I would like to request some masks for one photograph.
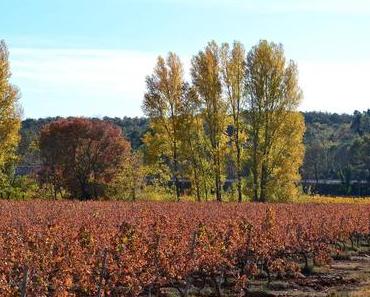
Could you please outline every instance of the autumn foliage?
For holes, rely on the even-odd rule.
[[[20,94],[18,88],[11,84],[10,80],[11,76],[9,61],[9,53],[6,44],[3,40],[0,40],[0,192],[9,184],[9,178],[7,170],[9,166],[13,165],[17,158],[16,153],[16,148],[19,142],[20,112],[18,101]]]
[[[42,183],[53,185],[55,197],[58,193],[65,196],[64,191],[72,198],[90,199],[104,196],[107,187],[117,173],[125,159],[130,153],[130,144],[124,139],[120,128],[110,123],[99,120],[93,120],[82,118],[67,119],[59,120],[48,125],[41,131],[39,143],[40,150],[43,166],[40,175]]]
[[[299,265],[307,261],[323,264],[330,262],[331,253],[348,241],[367,243],[370,238],[369,219],[370,205],[269,204],[165,203],[79,202],[65,201],[43,201],[18,202],[0,201],[0,296],[17,296],[22,289],[30,296],[121,296],[158,295],[159,291],[169,287],[176,288],[186,297],[189,288],[199,288],[208,284],[216,293],[231,283],[234,290],[240,293],[247,287],[249,279],[263,275],[270,278],[294,276],[299,270]]]
[[[240,41],[231,45],[224,43],[220,46],[214,41],[208,43],[206,47],[193,56],[190,70],[191,82],[185,81],[183,67],[179,57],[173,53],[169,53],[166,59],[160,56],[151,76],[147,77],[143,108],[145,115],[149,117],[150,128],[143,140],[147,158],[146,162],[152,169],[152,176],[160,176],[167,172],[167,179],[172,181],[176,190],[176,200],[180,199],[180,182],[184,180],[192,182],[190,190],[198,201],[207,200],[213,195],[216,201],[221,201],[226,180],[234,180],[231,191],[237,192],[237,199],[240,203],[248,197],[257,202],[287,201],[298,197],[299,168],[302,164],[304,152],[303,139],[304,129],[304,119],[297,110],[302,97],[302,92],[298,83],[298,70],[295,63],[286,59],[282,45],[262,40],[247,53]]]

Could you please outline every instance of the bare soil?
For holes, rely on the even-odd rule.
[[[222,288],[221,297],[239,297],[243,296],[248,297],[370,297],[370,252],[367,246],[366,253],[364,250],[355,252],[346,251],[329,265],[319,267],[315,266],[309,275],[304,275],[299,273],[293,277],[281,279],[275,279],[268,283],[266,279],[260,279],[249,281],[247,289],[244,294],[236,293],[234,286]],[[218,297],[213,287],[206,285],[201,290],[199,286],[190,288],[188,297]],[[180,297],[185,295],[179,293],[177,290],[168,288],[163,290],[161,296],[170,297]]]
[[[251,288],[247,295],[252,297],[257,296],[261,297],[265,296],[308,297],[370,297],[370,253],[361,253],[358,255],[350,256],[344,260],[334,260],[331,265],[323,267],[315,268],[312,274],[308,275],[300,275],[297,278],[285,280],[273,281],[269,284],[262,281],[257,281],[251,284]]]

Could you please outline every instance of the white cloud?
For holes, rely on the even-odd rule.
[[[12,48],[10,57],[14,83],[20,87],[23,95],[21,102],[23,104],[26,116],[33,116],[38,113],[34,105],[41,102],[47,106],[53,106],[56,110],[50,111],[53,115],[60,113],[79,114],[99,113],[105,115],[141,115],[140,107],[145,85],[145,76],[151,73],[157,56],[150,53],[120,50],[70,49],[30,49]]]
[[[142,100],[145,89],[145,76],[151,73],[156,61],[156,54],[141,52],[120,50],[34,49],[22,49],[12,48],[11,53],[11,64],[14,83],[20,87],[23,95],[21,100],[26,116],[31,117],[40,117],[58,115],[81,115],[138,116],[142,115],[141,108]],[[352,112],[356,109],[363,110],[370,108],[370,96],[368,72],[370,68],[370,61],[364,62],[342,63],[309,61],[297,61],[300,73],[300,84],[304,92],[304,100],[301,106],[300,110],[317,110],[333,112]],[[182,57],[184,62],[184,67],[187,71],[190,66],[190,57]],[[185,78],[190,79],[188,70]]]
[[[145,75],[149,74],[155,62],[155,55],[145,53],[128,51],[94,50],[82,50],[18,49],[12,49],[12,55],[13,59],[12,64],[15,79],[28,79],[54,85],[60,85],[87,86],[95,88],[101,88],[131,93],[137,93],[136,89],[142,89],[144,82]]]
[[[301,107],[302,110],[312,110],[333,112],[342,113],[350,113],[356,110],[367,110],[370,106],[370,90],[368,86],[370,82],[369,77],[370,61],[366,61],[362,63],[358,62],[354,63],[325,63],[305,62],[299,63],[300,79],[300,83],[304,93],[304,100]]]

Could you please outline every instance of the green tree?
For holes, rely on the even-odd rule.
[[[247,99],[247,107],[248,135],[250,143],[253,200],[262,202],[272,199],[287,199],[295,194],[295,183],[299,177],[298,171],[302,162],[304,149],[303,144],[304,122],[302,116],[295,112],[303,96],[298,84],[298,73],[296,65],[293,61],[286,62],[282,45],[267,42],[263,40],[251,49],[247,56],[246,93]]]
[[[151,138],[147,138],[155,141],[159,150],[154,153],[162,159],[164,158],[169,167],[175,186],[177,200],[180,200],[180,185],[179,181],[180,169],[179,158],[179,148],[182,137],[182,121],[181,117],[183,108],[184,91],[183,68],[179,57],[173,53],[169,53],[166,61],[162,57],[158,57],[157,65],[155,66],[154,73],[146,78],[147,91],[144,97],[143,109],[145,114],[150,118],[150,126],[155,135]],[[146,146],[151,145],[150,142],[146,142]],[[155,160],[158,162],[163,162],[163,160]]]
[[[191,73],[194,87],[200,97],[201,114],[203,118],[207,139],[205,144],[210,156],[211,167],[214,174],[214,190],[216,201],[222,201],[222,179],[224,156],[226,141],[226,104],[222,96],[222,84],[220,71],[222,66],[220,59],[220,49],[214,41],[209,43],[204,50],[199,52],[192,60],[192,64]]]
[[[351,145],[350,149],[351,159],[351,163],[353,167],[357,167],[361,172],[362,174],[357,178],[360,179],[367,180],[368,183],[370,183],[370,134],[368,134],[356,139]]]
[[[9,182],[9,170],[15,162],[17,158],[16,154],[16,150],[19,140],[20,118],[20,110],[18,105],[19,93],[18,89],[10,83],[9,78],[10,80],[11,75],[9,63],[9,53],[6,45],[4,41],[0,41],[0,186],[3,187]]]
[[[321,174],[325,171],[326,157],[326,151],[327,149],[323,143],[319,140],[315,140],[308,146],[306,146],[304,161],[304,166],[302,170],[302,174],[307,177],[310,177],[315,180],[316,183],[318,183],[320,178],[322,178]]]

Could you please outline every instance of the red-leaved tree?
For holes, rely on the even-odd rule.
[[[69,119],[64,119],[53,122],[43,128],[40,135],[39,145],[42,162],[42,169],[40,172],[40,179],[42,183],[46,183],[52,185],[54,195],[67,193],[70,197],[87,200],[105,196],[105,192],[109,184],[115,176],[122,163],[130,153],[130,144],[123,136],[120,128],[110,123],[100,120],[93,120],[82,118],[73,118]]]

